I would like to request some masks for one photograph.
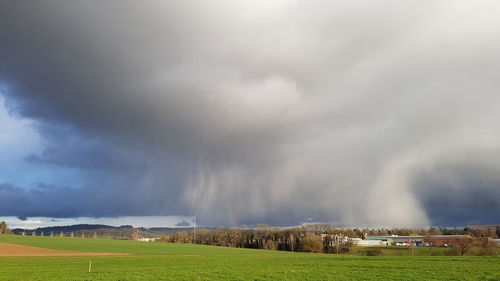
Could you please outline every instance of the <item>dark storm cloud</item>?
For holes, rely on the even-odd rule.
[[[500,173],[498,164],[499,154],[494,155],[469,155],[464,159],[457,159],[449,160],[443,163],[438,163],[424,170],[417,174],[414,188],[419,191],[417,195],[425,208],[434,225],[450,225],[477,224],[488,222],[492,223],[498,221],[500,212]]]
[[[45,140],[50,140],[44,150],[39,154],[30,154],[26,156],[25,160],[34,164],[42,165],[45,164],[69,168],[97,170],[105,170],[109,169],[113,170],[120,169],[124,170],[141,168],[140,163],[135,163],[130,160],[132,153],[136,158],[140,153],[130,150],[124,151],[119,149],[108,141],[93,137],[83,136],[73,130],[59,130],[52,131],[50,137],[45,133]]]
[[[175,206],[167,206],[168,201],[167,198],[156,198],[151,195],[144,195],[125,187],[119,188],[113,185],[107,185],[106,188],[94,188],[91,186],[85,186],[81,188],[56,187],[42,184],[35,188],[27,189],[6,184],[0,185],[0,196],[6,201],[0,207],[0,212],[5,216],[12,216],[25,217],[32,216],[36,214],[43,217],[70,218],[83,216],[92,217],[112,217],[123,216],[124,213],[131,216],[136,216],[140,215],[151,216],[164,213],[172,213],[176,211]]]
[[[201,2],[179,1],[78,1],[2,2],[0,8],[0,83],[5,85],[9,109],[17,116],[36,120],[47,145],[44,153],[27,156],[27,160],[40,165],[53,165],[85,171],[86,176],[70,188],[39,188],[30,190],[4,185],[0,193],[21,204],[3,205],[1,215],[41,216],[188,215],[198,205],[200,219],[204,224],[283,223],[292,224],[309,220],[356,224],[422,225],[437,221],[446,221],[455,211],[439,212],[434,209],[430,193],[442,194],[446,188],[435,190],[414,179],[422,168],[440,162],[461,151],[496,154],[500,147],[498,128],[498,57],[500,21],[496,15],[500,5],[481,1],[473,3],[450,1],[395,3],[391,1],[314,2],[296,1],[219,1]],[[452,203],[478,189],[475,185],[456,182],[461,186]],[[479,190],[498,202],[497,185],[483,185]],[[481,221],[481,211],[466,218]]]

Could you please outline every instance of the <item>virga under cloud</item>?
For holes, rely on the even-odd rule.
[[[500,217],[500,180],[495,176],[500,168],[499,90],[500,5],[491,1],[447,1],[394,3],[390,1],[308,1],[120,1],[42,1],[35,3],[2,1],[0,12],[0,78],[9,110],[17,116],[37,121],[37,130],[46,142],[44,151],[27,155],[25,160],[33,165],[62,167],[79,171],[72,185],[41,184],[32,190],[6,183],[0,186],[0,194],[11,198],[10,204],[0,206],[0,215],[69,217],[86,216],[190,215],[197,204],[199,220],[206,224],[246,224],[250,223],[293,224],[308,220],[354,224],[418,225],[492,221]]]

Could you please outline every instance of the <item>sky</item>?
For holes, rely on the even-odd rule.
[[[485,224],[498,223],[500,219],[500,48],[500,4],[496,1],[303,1],[293,0],[215,1],[65,1],[61,0],[21,1],[0,0],[0,211],[0,216],[15,224],[48,225],[58,222],[114,222],[124,224],[170,226],[191,224],[196,209],[197,224],[209,226],[269,225],[295,225],[310,222],[355,226],[410,226]]]

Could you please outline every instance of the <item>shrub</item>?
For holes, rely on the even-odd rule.
[[[274,241],[270,240],[264,240],[262,244],[262,248],[268,250],[275,250],[277,249],[277,245]]]
[[[366,251],[366,255],[369,256],[378,256],[383,254],[383,251],[382,250],[378,248],[373,248],[375,249],[370,249]]]
[[[479,253],[479,255],[484,256],[492,256],[496,255],[496,243],[492,241],[489,241],[482,244]]]
[[[469,237],[462,239],[458,239],[453,243],[452,248],[450,251],[450,255],[455,256],[463,256],[471,250],[474,245],[474,239]]]
[[[323,243],[321,237],[321,236],[310,233],[307,233],[302,240],[301,250],[305,252],[314,252],[319,253],[323,251]]]

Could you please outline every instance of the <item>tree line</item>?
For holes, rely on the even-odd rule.
[[[472,229],[470,228],[437,228],[433,227],[424,229],[410,228],[380,229],[358,228],[339,228],[328,225],[318,224],[313,224],[304,226],[289,228],[284,228],[272,227],[265,225],[259,225],[255,228],[250,229],[240,228],[228,228],[206,229],[202,228],[195,231],[181,231],[170,234],[163,234],[158,241],[162,242],[181,243],[189,243],[231,247],[276,250],[305,252],[330,253],[335,253],[340,254],[352,252],[355,245],[351,238],[365,238],[369,235],[396,235],[400,236],[417,235],[425,236],[440,235],[468,235],[474,237],[485,237],[496,238],[500,236],[500,228],[495,228]]]
[[[474,237],[489,237],[495,239],[500,237],[500,227],[492,228],[469,228],[471,227],[457,228],[435,227],[428,228],[405,228],[383,229],[385,228],[377,229],[371,229],[365,228],[360,231],[356,231],[356,234],[360,232],[369,235],[397,235],[401,236],[418,235],[424,236],[441,235],[468,235]]]
[[[281,228],[265,226],[261,225],[253,229],[231,228],[203,229],[198,229],[194,232],[181,231],[171,234],[165,234],[160,237],[159,241],[163,242],[180,243],[189,243],[231,247],[289,251],[325,253],[347,253],[351,252],[354,246],[353,241],[342,233],[339,229],[323,226],[309,226],[289,228]]]

